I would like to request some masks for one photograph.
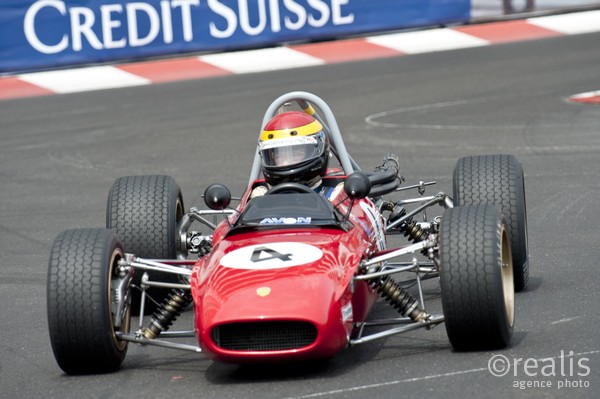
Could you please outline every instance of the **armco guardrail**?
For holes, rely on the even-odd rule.
[[[321,40],[370,32],[467,22],[470,17],[470,0],[180,0],[3,0],[0,5],[0,74],[47,69],[66,66],[138,59],[184,53],[230,50],[265,46],[293,41]]]

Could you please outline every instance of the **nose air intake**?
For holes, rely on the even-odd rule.
[[[290,350],[296,349],[308,346],[314,343],[317,337],[317,328],[311,323],[303,321],[261,321],[259,322],[251,322],[231,323],[218,326],[212,329],[211,333],[211,337],[215,345],[223,349],[237,351],[267,351]]]

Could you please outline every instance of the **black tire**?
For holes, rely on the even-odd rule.
[[[125,252],[133,254],[138,257],[152,259],[176,259],[177,222],[184,215],[184,206],[181,190],[174,178],[169,176],[153,175],[147,176],[129,176],[118,178],[114,183],[109,193],[107,204],[106,219],[106,227],[115,230],[123,243]],[[150,280],[158,280],[169,283],[178,283],[178,277],[172,274],[148,271]],[[159,303],[168,295],[171,289],[151,287],[146,292]],[[135,289],[132,296],[132,311],[137,314],[140,310],[141,302],[141,293]],[[147,301],[144,308],[146,314],[152,313],[157,307],[154,302]],[[136,286],[140,286],[143,273],[139,272],[135,276],[133,282]]]
[[[453,179],[453,194],[456,205],[483,204],[496,204],[505,216],[511,243],[514,272],[514,279],[515,291],[520,291],[524,289],[528,281],[529,275],[529,259],[526,204],[524,176],[522,167],[516,158],[511,155],[485,155],[460,158],[454,170]]]
[[[116,267],[123,254],[123,248],[114,232],[107,229],[80,229],[63,231],[55,240],[49,260],[47,286],[47,309],[50,338],[55,358],[61,369],[69,374],[105,373],[117,370],[124,360],[129,343],[117,339],[115,332],[129,332],[130,322],[130,312],[126,310],[120,328],[116,328],[113,313],[116,306],[112,301],[111,291],[118,278]]]
[[[440,232],[440,279],[443,309],[448,337],[455,350],[485,350],[502,348],[508,345],[512,335],[514,324],[514,293],[513,274],[510,244],[503,215],[495,205],[469,205],[448,209],[444,212]]]

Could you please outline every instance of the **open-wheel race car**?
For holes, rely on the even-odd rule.
[[[428,329],[444,322],[451,345],[459,351],[501,348],[509,344],[514,326],[514,292],[523,289],[528,279],[527,225],[523,169],[512,155],[469,156],[459,159],[453,173],[453,194],[425,195],[425,188],[436,182],[415,181],[412,185],[402,185],[397,157],[389,153],[375,170],[363,171],[349,155],[331,108],[319,97],[305,92],[290,92],[273,101],[265,114],[249,182],[235,209],[229,206],[232,198],[226,186],[211,184],[203,194],[208,209],[185,208],[179,185],[169,176],[128,176],[117,179],[109,192],[105,228],[74,229],[61,232],[54,242],[49,261],[47,296],[49,330],[54,355],[61,369],[70,374],[108,372],[120,368],[130,343],[199,352],[214,360],[232,363],[283,362],[331,357],[345,348],[417,329]],[[319,189],[285,178],[268,180],[277,151],[285,140],[295,150],[306,147],[329,165],[325,170],[320,163]],[[295,129],[269,128],[270,121],[287,112],[309,116],[310,124]],[[422,281],[439,282],[442,310],[435,313],[425,306]],[[193,327],[170,328],[183,311],[193,308]],[[385,320],[370,317],[375,306],[392,306],[399,313]],[[195,337],[198,345],[180,341],[182,337]],[[139,327],[132,326],[131,316],[139,317]],[[433,218],[426,215],[439,210]]]

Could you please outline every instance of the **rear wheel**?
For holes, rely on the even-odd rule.
[[[131,253],[138,257],[153,259],[176,259],[177,222],[181,219],[184,213],[184,205],[181,191],[174,178],[168,176],[150,175],[148,176],[129,176],[118,178],[114,183],[109,193],[106,216],[106,227],[114,230],[122,241],[126,253]],[[148,271],[149,279],[170,283],[178,283],[178,276],[171,274]],[[147,290],[147,294],[159,302],[168,295],[171,289],[152,287]],[[141,305],[141,293],[137,289],[132,296],[132,309],[134,313],[138,313]],[[145,313],[152,313],[157,307],[156,303],[148,302],[145,307]],[[143,273],[135,274],[133,284],[139,287]]]
[[[506,219],[507,228],[511,244],[514,269],[514,283],[516,291],[521,291],[527,285],[529,274],[527,219],[524,178],[523,170],[517,159],[511,155],[485,155],[481,156],[470,156],[459,159],[455,168],[453,178],[453,194],[456,205],[483,204],[494,204],[499,207]]]
[[[128,343],[117,338],[117,332],[129,333],[130,323],[130,313],[127,306],[121,308],[121,316],[117,316],[120,303],[116,300],[116,290],[123,278],[118,272],[118,263],[123,257],[123,247],[113,231],[105,229],[78,229],[63,232],[55,240],[49,261],[47,285],[47,307],[50,338],[55,357],[62,370],[69,374],[101,373],[114,371],[119,368],[126,355]]]
[[[514,299],[513,266],[509,239],[504,218],[497,207],[489,205],[469,205],[448,209],[444,212],[440,232],[440,279],[443,309],[447,333],[451,343],[456,350],[473,350],[502,348],[508,345],[512,335],[514,323]]]

